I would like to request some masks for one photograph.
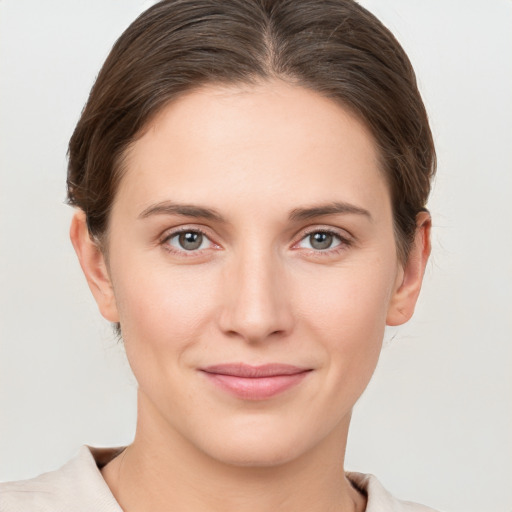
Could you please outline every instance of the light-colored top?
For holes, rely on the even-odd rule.
[[[122,451],[124,448],[94,448],[83,446],[75,457],[58,470],[43,474],[33,479],[15,482],[0,483],[0,512],[123,512],[115,499],[101,474],[100,469]],[[367,496],[367,505],[366,512],[436,512],[432,509],[418,504],[397,500],[388,493],[374,476],[353,472],[346,474],[353,485]]]

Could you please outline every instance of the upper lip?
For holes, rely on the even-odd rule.
[[[223,364],[213,365],[201,368],[201,370],[207,373],[231,376],[245,378],[258,378],[293,375],[305,372],[310,370],[309,368],[299,367],[293,365],[276,363],[267,364],[254,366],[243,363],[229,363]]]

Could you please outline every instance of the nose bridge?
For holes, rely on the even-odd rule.
[[[222,321],[222,329],[232,335],[236,333],[247,341],[254,342],[265,340],[271,335],[284,334],[290,331],[292,324],[291,305],[287,296],[286,276],[278,254],[269,247],[265,247],[254,239],[234,254],[228,273],[225,291],[228,296],[224,302],[224,310],[221,315]]]

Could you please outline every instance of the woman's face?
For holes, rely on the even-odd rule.
[[[108,236],[108,270],[102,282],[101,269],[89,280],[105,318],[120,322],[128,358],[139,385],[139,427],[162,439],[170,437],[217,460],[238,464],[268,465],[291,460],[332,440],[339,444],[346,436],[351,409],[367,384],[377,363],[386,322],[396,324],[409,319],[417,293],[404,292],[408,279],[397,259],[389,191],[378,165],[374,140],[362,124],[345,109],[316,93],[277,81],[257,86],[237,87],[212,86],[192,92],[167,106],[128,151],[123,176],[111,214]]]

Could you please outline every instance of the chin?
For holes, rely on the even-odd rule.
[[[278,442],[266,439],[261,439],[256,443],[244,443],[240,446],[238,442],[230,443],[230,446],[223,445],[217,449],[213,448],[209,455],[218,461],[225,464],[240,467],[269,468],[284,465],[300,457],[305,450],[301,450],[296,444],[292,446],[293,442],[284,444],[282,440]]]
[[[325,425],[311,424],[307,426],[307,421],[296,421],[292,422],[272,421],[269,417],[254,421],[239,421],[232,425],[217,424],[217,429],[210,429],[206,436],[195,440],[194,444],[210,457],[219,462],[238,467],[255,467],[265,468],[281,466],[301,458],[324,442],[330,437],[329,428]]]

